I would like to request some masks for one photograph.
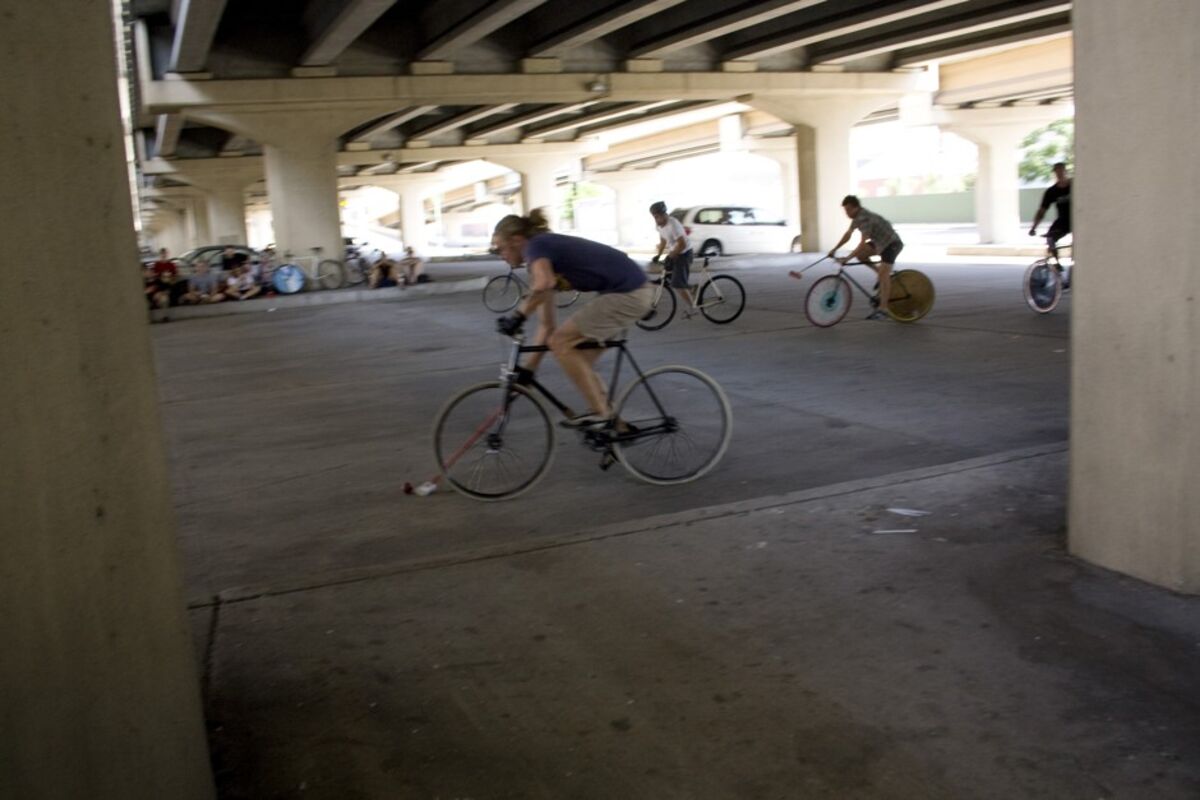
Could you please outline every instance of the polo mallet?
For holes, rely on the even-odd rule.
[[[806,271],[832,257],[830,255],[826,255],[802,269],[798,271],[794,270],[789,271],[789,276],[798,280],[802,280],[802,276]]]
[[[437,491],[445,471],[450,469],[478,440],[499,416],[503,411],[503,407],[492,413],[462,445],[447,460],[444,470],[438,472],[426,481],[414,487],[411,483],[406,481],[403,486],[403,492],[407,495],[427,496]]]

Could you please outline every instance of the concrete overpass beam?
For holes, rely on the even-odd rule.
[[[507,156],[502,159],[492,159],[518,172],[522,178],[521,195],[522,213],[527,214],[535,208],[544,208],[549,219],[552,229],[556,228],[560,217],[559,203],[557,187],[557,175],[572,170],[578,171],[579,158],[550,157],[539,155],[522,155],[520,156]]]
[[[1188,256],[1153,259],[1154,302],[1131,302],[1131,267],[1170,243],[1172,252],[1189,254],[1200,244],[1200,230],[1185,221],[1200,202],[1200,161],[1181,155],[1194,151],[1194,121],[1200,113],[1196,93],[1179,92],[1178,81],[1164,80],[1163,64],[1176,76],[1195,75],[1200,67],[1194,32],[1200,29],[1200,4],[1184,0],[1132,4],[1119,0],[1092,0],[1075,6],[1077,149],[1078,180],[1073,191],[1073,226],[1078,234],[1077,273],[1073,285],[1069,548],[1074,555],[1180,592],[1200,594],[1200,492],[1195,491],[1195,477],[1200,471],[1200,274]],[[1120,58],[1134,44],[1153,59]]]
[[[276,131],[273,144],[263,145],[268,197],[271,209],[277,251],[299,257],[310,256],[313,248],[320,248],[321,257],[341,259],[344,251],[341,233],[338,199],[336,139],[331,136],[309,135],[302,130],[295,130],[289,136]]]

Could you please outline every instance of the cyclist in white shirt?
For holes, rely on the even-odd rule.
[[[672,288],[680,292],[686,304],[685,317],[690,317],[695,306],[689,287],[690,269],[693,258],[693,251],[682,223],[677,219],[668,215],[665,203],[659,201],[650,206],[650,212],[654,219],[660,239],[657,252],[652,261],[658,261],[663,258],[665,252],[665,267],[670,271]]]

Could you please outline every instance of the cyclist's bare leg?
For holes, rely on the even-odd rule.
[[[606,417],[610,414],[606,390],[603,382],[593,368],[594,363],[604,351],[600,349],[577,350],[576,346],[590,340],[583,335],[573,321],[569,320],[551,334],[548,345],[570,380],[573,382],[585,399],[590,410]]]
[[[884,312],[887,312],[888,304],[890,297],[891,273],[894,265],[890,263],[881,263],[876,268],[878,277],[879,287],[879,309]]]

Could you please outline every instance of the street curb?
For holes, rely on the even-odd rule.
[[[531,540],[522,543],[488,547],[437,557],[349,570],[334,571],[274,587],[235,587],[220,592],[214,597],[189,599],[188,608],[194,609],[361,582],[413,572],[510,557],[572,545],[691,525],[700,522],[799,504],[915,482],[1068,452],[1069,446],[1065,440],[963,460],[806,489],[780,495],[772,495],[584,529],[568,534]]]
[[[271,298],[255,298],[247,302],[230,301],[209,305],[176,307],[152,311],[152,321],[160,322],[165,315],[172,321],[188,319],[281,311],[318,306],[363,302],[378,302],[392,300],[414,300],[426,296],[482,290],[491,276],[452,281],[433,281],[405,288],[393,287],[387,288],[306,292],[293,295],[281,295]]]

